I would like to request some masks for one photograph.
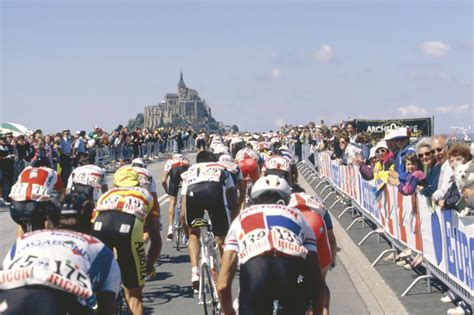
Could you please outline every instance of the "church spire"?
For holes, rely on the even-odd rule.
[[[181,88],[186,88],[186,86],[184,82],[182,70],[181,70],[179,83],[178,84],[178,89]]]

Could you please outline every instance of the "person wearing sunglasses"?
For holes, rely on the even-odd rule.
[[[441,169],[441,165],[436,162],[435,156],[432,152],[431,144],[432,144],[431,138],[423,138],[416,144],[416,155],[421,161],[423,165],[423,170],[426,175],[425,181],[419,185],[418,184],[417,190],[426,197],[430,197],[436,190],[438,186],[438,182],[440,174]]]
[[[451,177],[455,174],[449,163],[448,158],[448,149],[447,138],[444,136],[435,136],[432,140],[432,146],[431,148],[432,152],[435,156],[437,163],[441,165],[440,176],[439,178],[437,190],[433,193],[432,198],[435,203],[441,200],[451,186]]]

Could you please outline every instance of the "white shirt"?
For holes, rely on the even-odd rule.
[[[442,200],[452,183],[451,180],[452,176],[454,176],[454,172],[449,163],[449,161],[446,161],[442,164],[441,168],[440,173],[437,190],[433,193],[432,198],[433,201],[437,201]]]

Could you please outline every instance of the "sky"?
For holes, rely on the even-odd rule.
[[[187,86],[197,90],[211,108],[214,118],[229,125],[236,124],[243,130],[260,131],[275,129],[283,123],[302,124],[323,120],[329,124],[350,118],[377,119],[427,117],[434,116],[435,133],[448,133],[451,126],[466,126],[473,123],[473,1],[431,1],[427,0],[371,1],[214,1],[198,2],[168,1],[15,1],[1,0],[1,89],[0,122],[12,121],[48,132],[64,130],[90,130],[97,125],[109,131],[143,111],[145,106],[158,104],[166,93],[175,92],[181,69]]]

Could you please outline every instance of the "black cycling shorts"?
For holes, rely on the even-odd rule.
[[[0,303],[6,302],[8,308],[0,313],[3,315],[63,315],[67,313],[76,315],[83,314],[89,314],[88,309],[78,303],[75,296],[71,294],[44,286],[35,285],[33,286],[22,287],[8,290],[0,291]]]
[[[170,196],[177,197],[178,193],[182,179],[181,178],[181,174],[187,171],[189,167],[190,166],[181,166],[173,168],[169,171],[169,182],[168,191]]]
[[[41,229],[44,229],[44,224],[47,217],[47,210],[49,206],[49,202],[23,201],[12,201],[10,207],[10,212],[11,218],[18,224],[20,225],[25,233],[27,230],[28,224],[31,224],[31,230],[33,231]]]
[[[82,184],[74,183],[71,189],[71,193],[81,194],[81,193],[86,195],[89,200],[94,201],[94,192],[95,188],[91,186]]]
[[[143,223],[132,214],[110,210],[101,212],[94,221],[92,235],[99,239],[112,250],[115,248],[117,252],[117,259],[121,272],[122,281],[125,287],[132,289],[144,285],[146,274],[146,255],[143,237]]]
[[[280,306],[283,308],[284,314],[305,314],[309,306],[310,294],[309,290],[310,286],[310,280],[307,275],[306,268],[306,260],[296,257],[276,257],[256,256],[240,266],[240,272],[239,314],[243,315],[272,314],[274,300],[278,300]]]
[[[189,227],[194,219],[203,218],[204,214],[204,210],[207,210],[212,223],[213,233],[217,236],[224,236],[227,234],[230,224],[230,216],[225,204],[224,197],[224,189],[221,183],[217,182],[202,182],[188,186],[186,196],[186,221]]]
[[[289,184],[290,182],[290,173],[284,170],[270,169],[268,169],[265,171],[265,175],[275,175],[286,180]]]

